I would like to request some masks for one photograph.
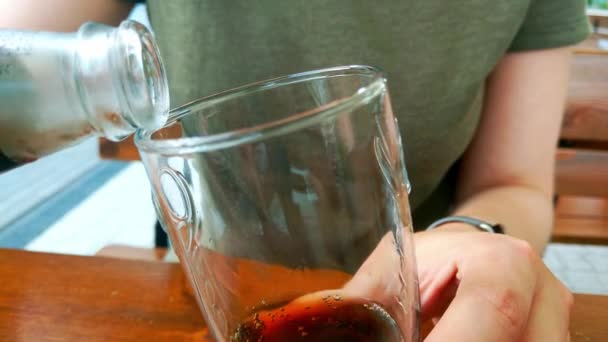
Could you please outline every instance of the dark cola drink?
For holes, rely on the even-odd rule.
[[[276,309],[259,311],[249,317],[240,324],[231,338],[235,342],[250,342],[309,341],[330,342],[349,341],[353,342],[364,341],[393,342],[404,341],[398,325],[385,309],[375,302],[364,299],[343,297],[339,293],[320,296],[310,296],[306,299],[298,300]]]

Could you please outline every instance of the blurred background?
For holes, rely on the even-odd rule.
[[[608,0],[588,0],[588,5],[590,8],[603,9],[608,9]]]
[[[137,154],[131,142],[116,144],[97,139],[90,139],[84,143],[15,170],[2,174],[0,180],[0,247],[83,255],[94,255],[116,246],[144,248],[155,247],[155,216],[150,197],[150,189],[143,166],[136,160]],[[553,241],[545,253],[545,262],[573,291],[581,293],[608,294],[608,39],[608,0],[588,0],[588,13],[594,33],[589,39],[577,47],[565,121],[563,126],[558,157],[555,226]],[[144,5],[134,7],[131,17],[149,26]]]

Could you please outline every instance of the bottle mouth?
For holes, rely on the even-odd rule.
[[[118,80],[118,85],[122,90],[122,103],[126,104],[125,118],[136,128],[146,131],[151,131],[161,128],[166,124],[169,113],[169,94],[167,78],[163,62],[153,36],[145,26],[135,21],[128,20],[121,23],[115,34],[117,52],[113,62],[119,71]]]

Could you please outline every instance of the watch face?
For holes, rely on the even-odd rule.
[[[469,220],[468,224],[472,224],[476,226],[481,230],[487,231],[492,233],[496,233],[503,234],[503,230],[501,225],[499,224],[495,224],[486,222],[478,219],[472,218],[468,218]]]

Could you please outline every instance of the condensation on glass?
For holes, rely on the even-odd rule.
[[[77,32],[68,33],[0,30],[0,172],[23,163],[29,162],[78,142],[91,135],[99,135],[115,141],[123,139],[138,129],[153,130],[163,126],[168,116],[169,98],[165,71],[151,33],[142,25],[133,21],[124,21],[118,28],[95,23],[87,23],[81,26]]]

